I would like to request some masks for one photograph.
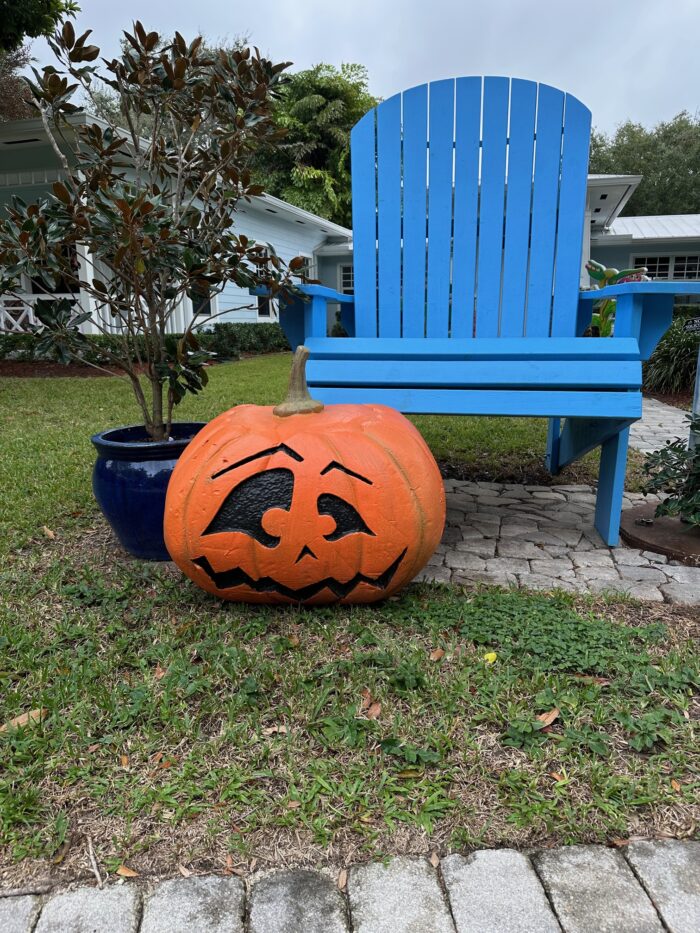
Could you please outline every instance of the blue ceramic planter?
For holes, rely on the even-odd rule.
[[[166,492],[171,473],[178,459],[191,439],[205,424],[200,422],[172,424],[171,440],[165,442],[150,442],[142,426],[121,427],[96,434],[91,439],[98,454],[93,473],[93,490],[99,505],[121,544],[131,555],[140,559],[161,561],[170,560],[163,538],[163,523]]]

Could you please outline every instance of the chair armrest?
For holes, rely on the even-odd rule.
[[[297,285],[294,294],[289,294],[287,298],[280,297],[280,324],[293,350],[310,337],[326,337],[328,328],[327,321],[327,305],[337,303],[341,306],[341,318],[343,325],[348,333],[354,333],[354,296],[341,293],[322,285]]]
[[[603,288],[580,292],[576,333],[580,335],[589,321],[593,303],[613,297],[617,303],[613,337],[632,337],[638,340],[641,360],[648,360],[659,341],[672,322],[674,295],[700,294],[700,281],[694,282],[677,281],[669,282],[627,282]]]
[[[297,286],[298,290],[310,297],[317,297],[331,303],[350,304],[354,304],[354,295],[339,292],[326,286],[309,284]]]

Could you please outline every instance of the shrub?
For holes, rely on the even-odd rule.
[[[671,326],[660,342],[649,360],[644,366],[644,387],[651,391],[675,394],[692,390],[696,374],[698,350],[700,343],[700,334],[685,332],[684,323],[688,318],[688,314],[678,314]]]
[[[211,331],[200,332],[200,342],[206,350],[217,355],[218,359],[236,359],[243,353],[254,354],[289,350],[289,343],[279,323],[255,323],[223,322],[214,324]]]

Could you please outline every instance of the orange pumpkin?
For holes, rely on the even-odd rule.
[[[333,602],[368,603],[387,597],[409,582],[424,566],[440,540],[445,520],[445,495],[439,469],[419,432],[402,414],[385,406],[352,404],[324,406],[309,397],[304,370],[308,351],[301,346],[295,355],[287,400],[276,408],[242,405],[221,414],[195,436],[177,463],[169,483],[165,513],[165,542],[174,561],[197,585],[221,598],[247,602],[324,604]]]

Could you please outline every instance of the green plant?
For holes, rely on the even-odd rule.
[[[245,47],[211,54],[203,50],[201,35],[188,44],[178,32],[169,43],[137,22],[117,58],[95,65],[101,49],[88,43],[89,31],[78,37],[68,20],[49,42],[59,67],[48,66],[29,83],[33,101],[60,166],[62,179],[53,184],[52,194],[28,205],[16,197],[0,227],[0,290],[21,298],[19,285],[23,274],[42,284],[48,298],[37,305],[43,353],[52,341],[57,358],[79,357],[90,345],[78,328],[90,315],[51,297],[59,281],[89,296],[97,308],[90,319],[101,333],[112,333],[118,343],[103,348],[111,366],[118,368],[132,388],[149,438],[159,441],[169,436],[174,406],[206,385],[209,353],[198,344],[191,323],[173,351],[165,338],[171,321],[187,296],[216,294],[229,282],[246,289],[266,286],[273,294],[290,280],[283,264],[272,250],[236,234],[232,225],[239,200],[262,192],[251,180],[251,159],[257,146],[280,139],[270,111],[281,86],[285,64],[275,64]],[[72,100],[79,91],[89,100],[100,85],[116,93],[127,130],[116,123],[92,122]],[[141,133],[141,122],[147,116],[153,131]],[[82,247],[85,262],[76,262],[77,246]]]
[[[222,360],[236,359],[242,354],[252,354],[283,351],[289,349],[289,344],[285,335],[278,323],[256,323],[221,322],[214,324],[211,331],[200,332],[200,340],[213,355]]]
[[[644,473],[648,477],[643,489],[643,493],[666,493],[666,498],[661,501],[656,509],[656,515],[679,517],[683,521],[695,526],[700,526],[700,445],[689,448],[687,438],[677,438],[660,449],[647,455],[644,465]],[[700,438],[700,417],[687,416],[690,431],[696,438]]]
[[[0,50],[12,51],[21,45],[25,37],[36,37],[51,34],[62,19],[67,16],[73,17],[81,8],[71,0],[14,0],[14,2],[3,2],[0,12]]]
[[[697,366],[698,351],[700,347],[700,333],[687,332],[683,325],[688,316],[677,314],[671,326],[662,338],[648,361],[644,364],[643,373],[644,388],[654,392],[674,394],[691,391],[694,383]]]

